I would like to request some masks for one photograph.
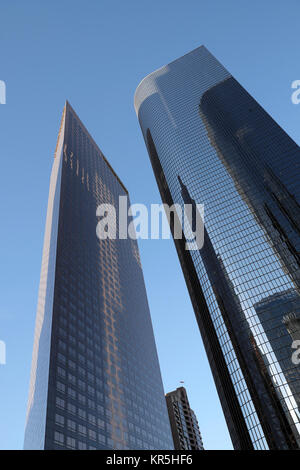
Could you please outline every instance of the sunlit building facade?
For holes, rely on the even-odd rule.
[[[238,449],[291,449],[300,447],[300,425],[298,409],[298,393],[300,381],[300,368],[291,364],[293,336],[299,322],[299,314],[291,311],[291,299],[285,293],[293,291],[293,306],[299,303],[300,281],[300,192],[299,177],[300,151],[298,146],[213,56],[206,48],[202,46],[147,76],[136,89],[135,107],[163,202],[167,204],[190,204],[196,214],[198,204],[204,204],[204,243],[201,249],[187,250],[185,236],[174,240],[234,447]],[[275,342],[274,327],[279,328],[278,303],[269,304],[268,308],[274,308],[274,321],[265,321],[258,308],[265,299],[279,295],[282,314],[279,340]],[[177,215],[170,223],[173,231]],[[279,341],[284,351],[279,352]]]
[[[119,196],[128,196],[127,191],[70,105],[66,103],[63,114],[51,177],[38,303],[24,447],[30,449],[172,449],[173,445],[151,321],[137,243],[131,239],[99,239],[96,234],[97,222],[96,209],[101,203],[117,206]]]

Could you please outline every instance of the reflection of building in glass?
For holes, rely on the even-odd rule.
[[[284,403],[286,410],[292,409],[300,418],[300,368],[292,362],[291,358],[293,353],[291,336],[286,334],[288,330],[285,319],[296,318],[300,316],[300,297],[296,290],[290,288],[289,290],[280,292],[264,298],[254,305],[256,312],[266,334],[266,341],[270,344],[272,353],[263,355],[264,360],[274,380],[275,389],[281,394],[279,385],[282,381],[288,384],[285,390],[287,398]],[[281,374],[276,375],[277,364],[279,364]],[[281,377],[279,383],[275,380],[277,376]],[[260,350],[264,350],[263,343]],[[287,321],[288,325],[291,322]],[[292,402],[296,402],[296,405]]]
[[[300,341],[300,313],[299,311],[295,312],[294,311],[290,313],[289,313],[283,317],[283,323],[285,324],[286,328],[290,335],[293,341]]]
[[[99,240],[96,235],[96,208],[103,203],[117,204],[119,196],[127,196],[127,191],[69,104],[64,109],[51,178],[37,315],[25,438],[25,449],[172,449],[173,445],[144,283],[136,240]]]
[[[236,355],[242,368],[246,382],[254,402],[267,408],[271,405],[276,408],[278,419],[280,419],[278,400],[275,396],[276,386],[272,385],[272,377],[268,365],[262,368],[262,364],[258,360],[253,361],[253,356],[248,353],[252,346],[258,352],[256,344],[250,329],[240,302],[221,257],[216,254],[206,228],[204,226],[204,242],[200,254],[219,308],[221,313]],[[292,290],[285,293],[276,294],[254,305],[261,324],[272,336],[268,338],[273,351],[281,348],[273,341],[277,336],[284,339],[285,345],[284,350],[277,358],[287,375],[293,391],[297,396],[296,402],[298,414],[298,398],[300,386],[300,376],[294,364],[291,371],[291,341],[282,323],[283,312],[295,312],[300,310],[300,297],[296,290]],[[178,177],[181,188],[182,198],[185,204],[190,204],[193,209],[192,218],[194,224],[197,219],[196,213],[197,209],[196,203],[191,197],[180,177]],[[285,416],[282,422],[285,433],[292,437],[290,426],[294,426]],[[279,409],[289,415],[289,410],[285,402]],[[288,360],[289,366],[282,362],[283,357]],[[267,320],[272,320],[274,325],[267,324]],[[265,380],[268,374],[268,384],[262,378],[262,374]],[[195,232],[197,227],[193,226],[191,231]],[[280,398],[284,398],[279,389]],[[273,374],[276,380],[278,374]],[[269,387],[273,388],[271,393]],[[265,419],[262,414],[261,419]]]
[[[280,389],[278,386],[276,389],[276,385],[274,382],[274,375],[272,372],[271,368],[265,355],[263,355],[261,351],[256,342],[253,333],[249,336],[253,347],[253,352],[252,357],[254,361],[257,365],[262,379],[268,391],[269,398],[272,402],[272,405],[280,421],[282,429],[285,429],[286,437],[293,445],[295,448],[297,445],[297,441],[294,434],[298,435],[298,433],[293,430],[293,420]]]
[[[175,450],[204,450],[203,443],[197,419],[195,413],[190,407],[185,387],[180,387],[175,390],[166,394],[166,401],[169,415]]]
[[[234,78],[230,77],[206,91],[202,96],[199,108],[201,117],[206,126],[208,136],[219,157],[234,181],[237,189],[270,239],[282,263],[283,268],[291,277],[300,292],[300,247],[299,243],[300,225],[300,205],[295,196],[300,197],[299,186],[292,183],[290,172],[292,166],[296,172],[299,167],[299,152],[296,145],[269,116],[238,83]],[[289,168],[287,168],[285,155],[289,154]],[[293,194],[288,189],[286,184],[292,187]],[[238,106],[231,105],[238,101]]]
[[[175,239],[175,243],[233,443],[236,449],[286,449],[299,447],[299,421],[296,398],[287,396],[287,386],[280,379],[292,380],[281,368],[278,358],[274,358],[278,365],[269,370],[264,361],[265,354],[272,354],[272,346],[268,338],[268,326],[261,323],[254,307],[260,300],[276,293],[300,287],[299,253],[300,199],[298,181],[296,177],[300,152],[298,147],[259,105],[231,76],[228,72],[203,46],[145,77],[138,87],[135,96],[135,106],[163,202],[170,204],[199,203],[205,206],[204,244],[202,250],[186,251],[184,239]],[[287,327],[284,333],[286,339],[291,340]],[[291,394],[296,393],[296,389],[288,385]],[[172,230],[175,222],[173,218],[170,222]]]

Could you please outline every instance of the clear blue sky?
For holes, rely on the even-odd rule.
[[[1,167],[1,257],[0,338],[7,344],[7,364],[0,367],[0,449],[22,448],[33,339],[35,316],[50,173],[62,109],[67,98],[129,190],[132,202],[159,203],[160,198],[133,107],[133,97],[136,86],[145,75],[202,44],[212,52],[299,144],[300,106],[291,103],[291,82],[300,78],[299,40],[300,5],[298,0],[274,1],[208,0],[92,0],[47,0],[7,0],[0,3],[0,29],[1,51],[0,79],[7,83],[7,105],[0,105],[1,138],[0,143]],[[184,380],[192,406],[197,414],[206,449],[229,449],[231,444],[202,343],[172,240],[145,240],[139,243],[165,389],[169,391],[179,385],[179,380]]]

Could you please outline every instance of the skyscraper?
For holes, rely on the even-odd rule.
[[[127,191],[70,105],[65,103],[51,177],[39,293],[25,436],[24,449],[172,449],[173,445],[141,265],[136,239],[99,239],[96,234],[97,223],[96,210],[101,203],[117,206],[119,196],[128,196]]]
[[[185,387],[180,387],[175,390],[166,394],[166,400],[172,432],[174,444],[176,450],[204,450],[203,443],[197,419],[195,413],[190,407]]]
[[[277,294],[286,305],[282,311],[289,311],[289,299],[283,294],[291,288],[298,299],[300,288],[300,225],[299,148],[296,144],[214,57],[206,48],[202,46],[147,76],[138,86],[135,96],[135,107],[163,202],[167,204],[191,204],[195,215],[198,204],[204,204],[204,243],[201,249],[187,251],[185,236],[174,240],[234,447],[238,449],[288,449],[300,447],[300,425],[295,391],[299,389],[300,369],[293,368],[293,377],[284,371],[278,355],[274,354],[271,341],[274,323],[263,322],[255,308],[264,298]],[[281,329],[283,345],[292,345],[292,338],[287,328]],[[171,231],[175,223],[171,220]]]

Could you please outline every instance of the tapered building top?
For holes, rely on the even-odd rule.
[[[101,239],[97,236],[97,208],[103,204],[109,204],[118,209],[119,196],[128,196],[126,189],[68,102],[65,103],[51,176],[33,354],[24,448],[29,449],[172,449],[173,445],[142,270],[136,240],[107,238]]]

